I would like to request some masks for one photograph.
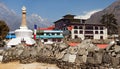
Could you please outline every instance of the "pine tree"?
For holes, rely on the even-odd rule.
[[[9,30],[9,28],[5,22],[6,21],[0,21],[0,40],[4,39],[7,34],[8,34]]]
[[[104,26],[108,29],[108,33],[109,35],[113,34],[117,34],[118,32],[118,27],[117,20],[115,18],[114,14],[110,13],[112,14],[106,14],[102,15],[102,19],[99,21],[104,25],[106,25]]]

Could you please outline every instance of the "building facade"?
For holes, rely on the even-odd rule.
[[[16,38],[15,32],[13,31],[11,31],[6,35],[6,39],[9,39]]]
[[[52,44],[57,42],[58,43],[64,42],[61,40],[64,38],[63,35],[63,31],[57,30],[48,30],[40,31],[42,30],[37,30],[37,32],[36,39],[40,39],[43,44]]]
[[[87,39],[107,39],[107,27],[106,29],[103,25],[93,24],[83,24],[79,25],[72,25],[71,36],[73,39],[80,37],[82,40]]]
[[[69,35],[70,35],[72,39],[79,38],[83,39],[81,40],[88,39],[107,39],[107,29],[104,25],[100,24],[86,24],[85,21],[87,20],[83,19],[76,19],[75,20],[74,15],[72,15],[68,14],[68,15],[63,16],[63,18],[53,23],[55,23],[55,29],[58,30],[68,31],[69,30],[70,31]]]

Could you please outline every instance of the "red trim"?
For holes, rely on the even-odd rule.
[[[36,40],[36,34],[34,34],[34,40]]]
[[[68,26],[67,28],[70,32],[73,28],[72,26]]]
[[[69,42],[68,45],[71,46],[76,46],[80,43],[70,42]]]
[[[99,48],[103,49],[107,47],[109,45],[107,44],[96,44]]]
[[[55,25],[51,25],[53,26],[50,26],[46,28],[38,28],[38,30],[53,30],[55,27]]]

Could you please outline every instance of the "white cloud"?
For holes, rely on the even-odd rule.
[[[40,16],[38,14],[34,14],[34,13],[30,15],[34,18],[35,18],[41,22],[42,21],[44,21],[44,19]]]
[[[40,27],[47,27],[53,24],[48,20],[44,18],[43,18],[37,14],[33,14],[35,13],[32,14],[28,16],[27,17],[27,21],[29,24],[28,28],[29,26],[29,28],[34,26],[34,24],[38,25]]]
[[[90,18],[91,15],[99,11],[101,11],[101,9],[96,9],[98,10],[87,11],[89,12],[83,12],[83,14],[81,15],[76,16],[75,18],[78,19],[86,19]]]

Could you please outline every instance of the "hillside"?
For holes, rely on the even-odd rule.
[[[106,8],[105,9],[94,14],[85,22],[88,23],[100,23],[101,16],[107,13],[113,13],[114,14],[116,19],[117,19],[117,23],[120,24],[120,0],[118,0],[116,1]]]

